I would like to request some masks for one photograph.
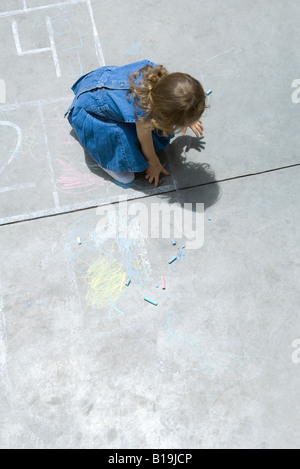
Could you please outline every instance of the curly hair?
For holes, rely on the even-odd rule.
[[[199,119],[207,107],[206,102],[206,95],[202,86],[199,81],[187,74],[183,73],[169,73],[163,65],[157,65],[155,66],[147,65],[129,77],[130,88],[127,95],[132,94],[134,105],[143,111],[144,116],[138,120],[150,123],[153,128],[161,130],[165,136],[172,134],[187,126],[191,125]]]

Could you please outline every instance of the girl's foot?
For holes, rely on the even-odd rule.
[[[133,172],[123,172],[121,173],[109,170],[101,167],[101,169],[102,169],[114,179],[119,182],[124,184],[128,184],[133,182],[135,179],[135,173]]]

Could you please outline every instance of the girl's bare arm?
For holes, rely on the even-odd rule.
[[[148,125],[142,122],[137,122],[136,126],[138,138],[141,144],[142,151],[149,164],[147,169],[145,178],[151,183],[154,181],[156,187],[158,187],[160,173],[162,172],[167,175],[169,175],[169,172],[163,168],[158,157],[157,156],[154,147],[152,133],[152,128]]]
[[[138,139],[141,145],[143,154],[149,163],[149,164],[153,165],[156,164],[160,164],[159,160],[156,154],[153,143],[152,133],[152,129],[149,125],[142,122],[137,122],[136,127]]]

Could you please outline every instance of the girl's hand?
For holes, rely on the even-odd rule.
[[[195,133],[196,137],[200,137],[200,135],[203,136],[203,126],[201,121],[198,121],[190,126],[189,126],[193,131]],[[185,127],[182,132],[182,135],[185,135],[187,128]]]
[[[148,179],[149,183],[152,183],[154,180],[155,182],[155,187],[157,188],[159,184],[159,177],[161,172],[165,174],[166,175],[170,175],[170,173],[166,170],[165,170],[163,166],[158,162],[159,163],[150,164],[149,162],[149,165],[146,171],[146,173],[145,178]]]

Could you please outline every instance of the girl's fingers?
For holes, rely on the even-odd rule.
[[[189,126],[196,136],[198,138],[201,136],[199,135],[203,136],[203,126],[202,121],[197,121],[196,123],[190,126]],[[187,130],[186,126],[185,128],[182,129],[182,135],[185,135]]]
[[[159,183],[159,176],[161,175],[155,176],[151,176],[150,174],[146,174],[145,177],[151,185],[154,182],[156,188],[158,187]],[[169,176],[170,174],[166,169],[162,167],[161,172]]]
[[[197,130],[198,130],[196,126],[195,126],[191,127],[191,128],[195,134],[198,139],[199,136],[197,132]]]
[[[195,126],[195,130],[196,128],[197,130],[200,134],[201,135],[203,135],[203,128],[200,124],[196,124]]]

